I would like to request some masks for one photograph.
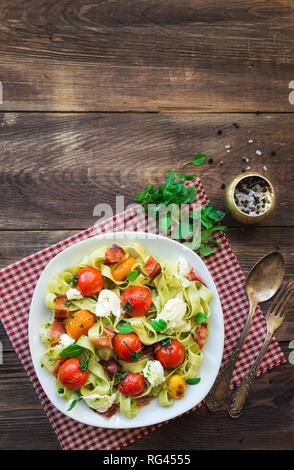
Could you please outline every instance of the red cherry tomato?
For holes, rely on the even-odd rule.
[[[136,351],[138,351],[142,348],[142,344],[139,338],[135,333],[125,334],[118,333],[115,337],[113,342],[113,346],[116,353],[119,358],[125,361],[134,361],[139,359],[136,354]]]
[[[78,280],[76,285],[76,289],[80,291],[82,295],[87,296],[92,296],[100,292],[103,287],[104,283],[104,279],[101,273],[98,269],[90,267],[86,267],[81,269],[77,272]]]
[[[118,386],[118,390],[124,395],[129,396],[135,396],[139,395],[143,392],[144,386],[144,377],[142,374],[138,373],[130,373],[132,372],[128,373],[126,377],[122,379],[122,380]]]
[[[135,317],[141,316],[146,314],[150,308],[152,303],[152,298],[150,293],[148,289],[144,287],[140,286],[131,286],[122,293],[121,300],[121,306],[128,315]]]
[[[88,369],[84,371],[80,369],[80,362],[78,358],[70,358],[63,363],[60,367],[58,373],[58,379],[67,389],[72,390],[77,390],[81,388],[86,383],[88,379],[89,373]]]
[[[179,342],[175,340],[171,340],[171,343],[164,346],[162,344],[155,346],[155,353],[157,360],[161,363],[164,368],[169,369],[173,369],[179,367],[183,363],[184,359],[184,355],[185,355],[183,346]]]

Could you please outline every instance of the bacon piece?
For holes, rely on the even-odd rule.
[[[96,410],[93,411],[95,411],[102,416],[109,419],[110,418],[118,412],[120,407],[119,406],[118,404],[113,403],[110,408],[106,411],[104,412],[100,412]]]
[[[55,307],[54,318],[58,320],[64,320],[68,318],[69,316],[70,309],[66,306],[65,302],[67,301],[67,296],[65,295],[58,295],[56,296]]]
[[[205,287],[205,285],[203,281],[200,276],[196,275],[194,271],[194,270],[193,266],[187,275],[189,281],[196,281],[202,283]]]
[[[141,406],[146,406],[150,404],[150,403],[154,398],[154,396],[150,395],[146,395],[148,396],[143,396],[138,398],[136,401],[136,405]]]
[[[55,346],[58,342],[61,335],[66,333],[66,331],[64,327],[60,321],[55,319],[51,325],[49,331],[49,337],[53,340],[50,344],[49,346],[51,347]]]
[[[200,349],[202,349],[206,340],[208,336],[208,331],[207,327],[203,324],[200,324],[198,327],[196,334],[194,337],[195,340],[199,346]]]
[[[108,360],[101,360],[100,363],[102,365],[110,379],[112,379],[116,373],[120,370],[121,366],[117,361],[112,358]]]
[[[107,328],[104,328],[106,333],[106,336],[96,337],[98,338],[92,338],[91,336],[90,340],[95,347],[98,348],[108,348],[113,349],[113,345],[112,342],[114,335],[115,337],[115,332]]]
[[[55,366],[52,371],[52,373],[56,378],[58,375],[58,373],[61,366],[68,358],[64,357],[59,357],[59,358],[56,365]]]
[[[150,281],[154,280],[161,272],[162,270],[160,263],[155,259],[151,256],[150,256],[144,265],[144,269]]]
[[[112,264],[120,262],[125,256],[125,253],[123,249],[119,246],[115,244],[113,244],[112,247],[107,250],[105,254],[105,264]]]

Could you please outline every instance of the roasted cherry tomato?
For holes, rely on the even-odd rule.
[[[171,397],[175,399],[179,399],[183,397],[185,394],[186,386],[186,382],[184,378],[183,377],[176,374],[176,375],[171,376],[168,380],[168,392]]]
[[[118,333],[115,337],[113,342],[113,346],[116,353],[119,358],[123,360],[128,362],[135,361],[139,359],[138,355],[138,351],[142,348],[142,344],[139,338],[135,333],[125,334]]]
[[[167,344],[162,345],[162,343],[156,345],[155,349],[155,353],[157,360],[161,363],[164,368],[169,369],[173,369],[179,367],[183,363],[184,359],[184,349],[182,345],[178,341],[174,340],[170,340]]]
[[[150,308],[152,303],[152,298],[150,293],[148,289],[144,287],[140,286],[131,286],[122,293],[121,300],[121,306],[128,315],[135,317],[141,316],[146,314]]]
[[[90,328],[94,323],[95,319],[95,315],[87,310],[80,310],[71,313],[69,318],[66,323],[65,328],[67,334],[72,338],[76,340],[82,335],[87,335]]]
[[[89,373],[88,369],[84,370],[81,370],[80,365],[80,360],[77,358],[70,358],[63,363],[60,367],[58,373],[58,379],[67,389],[72,390],[77,390],[81,388],[86,383],[88,379]]]
[[[99,293],[103,287],[104,283],[104,279],[101,273],[98,269],[90,267],[81,268],[77,273],[78,280],[76,285],[76,289],[80,291],[82,295],[87,296],[92,296]]]
[[[136,396],[140,395],[143,391],[144,387],[144,377],[142,374],[138,373],[134,373],[130,372],[121,381],[118,386],[118,390],[124,395],[129,396]]]
[[[137,263],[136,259],[132,257],[128,257],[120,262],[117,266],[113,268],[112,273],[113,278],[117,281],[121,281],[125,279],[126,278],[128,273],[132,270],[132,267]]]

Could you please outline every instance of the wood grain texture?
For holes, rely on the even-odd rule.
[[[3,113],[0,118],[0,178],[1,198],[0,229],[82,229],[91,225],[98,219],[92,215],[96,204],[109,203],[115,212],[116,195],[124,195],[126,205],[134,202],[130,197],[144,189],[147,183],[162,184],[170,168],[200,175],[211,201],[220,208],[224,207],[224,192],[221,188],[222,183],[228,183],[231,178],[247,167],[265,174],[273,180],[278,192],[278,202],[276,210],[263,223],[268,226],[294,226],[294,214],[292,208],[294,161],[293,157],[294,139],[294,116],[290,114],[230,114],[176,115],[112,113],[68,114],[40,113]],[[213,158],[213,165],[206,163],[200,167],[188,166],[182,167],[184,163],[192,159],[197,152],[205,153],[209,158]],[[231,226],[238,226],[229,218],[225,221]],[[249,164],[241,160],[244,156],[249,158]],[[230,154],[224,147],[231,144]],[[262,151],[261,157],[256,154],[257,148]],[[240,127],[236,129],[232,122],[237,122]],[[250,138],[254,140],[253,144],[247,143]],[[275,156],[271,155],[272,150],[276,152]],[[222,135],[217,134],[222,129]]]
[[[1,4],[0,27],[0,77],[4,90],[3,110],[58,111],[123,111],[192,110],[200,112],[257,111],[284,111],[293,112],[294,108],[289,102],[289,82],[294,80],[293,38],[294,6],[292,1],[262,0],[240,1],[222,0],[221,4],[216,0],[135,0],[94,1],[76,0],[62,0],[57,3],[52,0],[3,0]]]

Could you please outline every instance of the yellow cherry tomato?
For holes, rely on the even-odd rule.
[[[186,383],[184,378],[176,374],[175,374],[168,379],[168,392],[171,397],[175,399],[180,399],[184,397],[186,388]]]

